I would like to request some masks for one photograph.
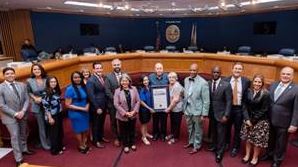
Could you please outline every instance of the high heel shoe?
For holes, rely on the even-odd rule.
[[[249,165],[250,167],[254,167],[257,166],[257,165],[259,162],[257,159],[256,163],[252,163],[250,160]]]
[[[249,161],[249,159],[245,160],[246,159],[242,159],[241,162],[243,164],[247,164]]]
[[[145,145],[150,145],[151,144],[146,137],[142,137],[142,140]]]

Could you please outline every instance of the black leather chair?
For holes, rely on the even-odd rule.
[[[196,46],[190,46],[186,49],[194,52],[198,51],[198,47]]]
[[[165,49],[166,50],[169,52],[175,52],[176,50],[176,46],[170,45],[168,46],[166,46]]]
[[[153,52],[154,51],[154,47],[149,45],[147,46],[145,46],[144,49],[146,52]]]
[[[295,49],[289,48],[284,48],[279,50],[279,54],[285,56],[295,56]]]
[[[241,55],[250,55],[251,53],[251,47],[249,46],[241,46],[238,48],[238,52],[237,53]]]

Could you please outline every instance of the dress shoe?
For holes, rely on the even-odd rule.
[[[296,146],[294,147],[298,147],[298,139],[293,140],[291,141],[291,145]]]
[[[161,137],[161,141],[164,142],[166,141],[165,137]]]
[[[98,148],[102,148],[106,147],[99,142],[97,142],[96,144],[95,142],[95,147]]]
[[[216,159],[216,163],[220,163],[222,160],[223,156],[219,154],[217,154],[216,157],[215,161]]]
[[[152,140],[155,141],[159,140],[158,139],[158,135],[154,135]]]
[[[125,152],[123,153],[129,153],[129,147],[124,147],[123,151]]]
[[[199,150],[194,148],[188,153],[191,154],[196,154],[198,151]]]
[[[114,142],[114,146],[119,147],[120,147],[120,141],[117,139],[115,139]]]
[[[260,161],[264,161],[271,160],[274,158],[272,156],[268,154],[264,154],[264,155],[260,157]]]
[[[209,146],[207,149],[208,151],[215,152],[216,150],[217,149],[213,146]]]
[[[21,165],[23,162],[23,160],[19,161],[16,162],[16,167],[22,166]]]
[[[235,148],[233,148],[230,154],[232,158],[233,157],[236,157],[238,153],[239,150]]]
[[[104,143],[110,143],[110,140],[107,139],[103,137],[102,140]]]
[[[21,153],[24,155],[33,155],[34,153],[34,151],[28,150]]]
[[[137,149],[136,145],[132,145],[131,148],[132,151],[136,151]]]
[[[276,162],[276,161],[272,163],[271,167],[280,167],[281,162],[280,164],[280,162]]]
[[[186,148],[184,149],[192,147],[194,145],[192,144],[187,144],[182,147]]]

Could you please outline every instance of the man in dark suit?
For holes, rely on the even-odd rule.
[[[221,77],[221,69],[219,66],[215,66],[212,70],[212,78],[213,79],[208,82],[209,86],[210,96],[210,102],[209,115],[210,117],[209,122],[210,120],[209,126],[212,135],[212,140],[211,147],[208,149],[211,151],[215,151],[216,153],[216,158],[215,158],[217,163],[221,162],[224,153],[225,145],[226,127],[228,119],[230,115],[232,104],[232,89],[229,82],[224,81]]]
[[[115,90],[119,87],[120,83],[119,84],[120,77],[121,77],[123,73],[121,70],[121,61],[118,59],[113,59],[112,62],[113,72],[109,73],[106,77],[105,82],[105,88],[106,94],[108,97],[107,105],[110,116],[110,120],[112,132],[114,136],[115,140],[114,141],[114,145],[118,147],[120,146],[119,138],[119,134],[118,129],[116,117],[116,110],[113,104],[114,104],[114,102],[113,98]]]
[[[229,77],[224,80],[228,82],[229,82],[232,88],[232,93],[233,97],[232,102],[232,107],[229,120],[227,126],[226,142],[226,146],[227,148],[230,143],[231,133],[232,126],[234,125],[234,139],[232,147],[230,154],[233,158],[234,157],[238,154],[241,142],[240,136],[240,132],[243,120],[242,115],[243,114],[242,105],[245,99],[244,98],[246,97],[247,91],[250,85],[250,81],[248,78],[244,77],[241,75],[243,71],[244,68],[242,64],[243,63],[237,62],[233,65],[232,70],[232,76]]]
[[[15,81],[16,76],[15,75],[15,71],[12,67],[7,67],[3,69],[3,74],[5,81],[0,84],[0,111],[2,123],[5,124],[10,134],[11,140],[11,145],[13,149],[14,157],[16,161],[16,166],[20,166],[23,161],[23,154],[30,155],[34,153],[28,150],[27,143],[27,111],[29,104],[29,98],[25,84]]]
[[[292,83],[294,75],[294,69],[290,67],[284,67],[280,73],[280,81],[273,83],[270,89],[270,96],[272,101],[270,115],[271,128],[270,135],[269,146],[266,154],[260,159],[263,160],[268,159],[273,157],[272,167],[279,167],[284,159],[287,146],[289,133],[293,133],[297,131],[298,123],[298,86]]]
[[[104,131],[104,125],[106,114],[106,99],[105,86],[103,73],[103,65],[99,62],[94,62],[93,65],[93,75],[88,79],[86,87],[87,87],[87,91],[89,100],[91,105],[90,108],[90,112],[92,112],[92,125],[93,123],[92,128],[93,144],[98,148],[103,148],[104,146],[99,142],[106,141],[103,137]]]

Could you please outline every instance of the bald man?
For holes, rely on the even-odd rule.
[[[280,73],[280,81],[273,83],[270,89],[270,94],[272,102],[270,115],[271,127],[269,146],[267,153],[262,159],[263,160],[273,158],[272,167],[279,167],[284,159],[287,146],[289,133],[293,133],[297,131],[298,121],[298,86],[293,83],[294,73],[294,69],[290,67],[284,67]]]
[[[184,83],[185,87],[184,96],[184,104],[183,108],[188,129],[188,144],[185,145],[184,148],[192,147],[192,150],[189,151],[189,154],[194,154],[198,152],[202,147],[202,142],[203,130],[202,128],[204,119],[208,116],[210,103],[209,88],[207,81],[198,75],[198,65],[193,63],[190,67],[190,76],[185,78]]]
[[[155,142],[159,138],[163,141],[165,141],[167,125],[167,113],[163,112],[158,112],[153,114],[153,139]],[[163,66],[161,63],[156,63],[155,66],[155,73],[150,74],[149,77],[149,81],[151,86],[167,86],[169,83],[167,75],[167,73],[164,73]]]

